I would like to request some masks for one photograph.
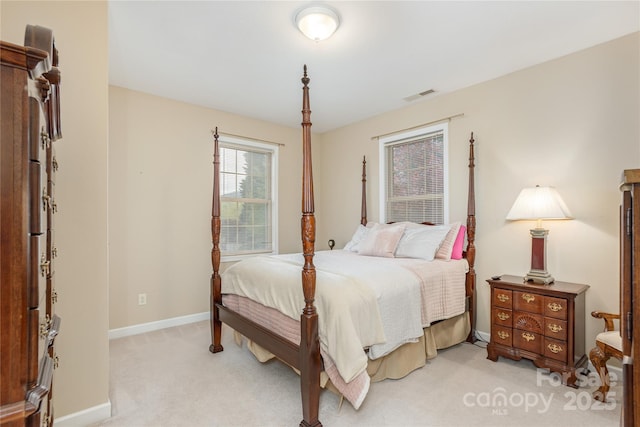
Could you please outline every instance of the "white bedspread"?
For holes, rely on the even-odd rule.
[[[422,328],[434,321],[464,313],[464,275],[468,268],[466,261],[431,261],[363,256],[347,251],[318,251],[313,259],[316,270],[316,289],[315,304],[318,310],[320,343],[323,351],[331,357],[344,381],[348,383],[367,369],[367,354],[362,350],[369,347],[369,357],[373,359],[384,356],[404,343],[417,340],[423,333]],[[299,320],[304,303],[301,281],[301,271],[304,261],[301,254],[255,257],[232,265],[222,275],[222,292],[244,296],[279,311],[295,320]]]

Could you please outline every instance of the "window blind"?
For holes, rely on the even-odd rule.
[[[385,143],[385,179],[386,185],[385,218],[387,222],[397,222],[402,221],[421,222],[426,221],[440,224],[444,224],[445,200],[445,143],[444,130],[436,131],[391,142]]]
[[[273,252],[273,233],[272,156],[271,151],[228,144],[223,144],[220,149],[221,185],[221,222],[220,247],[225,255],[241,255]]]

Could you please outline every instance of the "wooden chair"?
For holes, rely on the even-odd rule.
[[[622,338],[619,330],[615,330],[614,324],[614,320],[620,320],[620,314],[603,313],[595,311],[590,314],[595,318],[600,318],[604,320],[605,324],[604,331],[600,333],[596,336],[596,346],[589,352],[589,357],[601,380],[601,386],[593,394],[594,399],[605,402],[610,386],[609,374],[606,364],[610,357],[614,357],[621,360],[623,356],[622,351]]]

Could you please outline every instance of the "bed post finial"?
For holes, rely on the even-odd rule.
[[[303,84],[303,90],[307,87],[310,81],[310,80],[307,74],[307,66],[305,63],[304,67],[303,76],[301,80]],[[303,97],[303,112],[304,114],[305,103],[306,105],[307,110],[309,106],[308,97],[308,93],[307,91],[307,95]]]
[[[361,206],[361,225],[366,226],[367,222],[367,215],[366,192],[366,156],[363,156],[362,169],[362,180],[361,199],[362,197]]]
[[[221,256],[219,247],[220,229],[220,199],[219,180],[220,170],[218,132],[217,126],[212,132],[214,139],[214,146],[213,163],[214,167],[213,180],[212,213],[211,221],[212,243],[211,259],[213,271],[210,282],[210,302],[212,315],[211,318],[211,338],[212,342],[209,349],[213,354],[224,350],[221,344],[221,336],[222,324],[219,317],[219,312],[215,304],[222,304],[221,293],[221,279],[219,273]]]

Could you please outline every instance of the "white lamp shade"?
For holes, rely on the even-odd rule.
[[[324,40],[331,36],[337,29],[339,25],[339,19],[337,14],[332,10],[327,7],[321,6],[312,6],[304,9],[297,14],[295,20],[300,31],[309,38],[315,41],[319,41]]]
[[[552,187],[543,187],[537,186],[533,188],[526,188],[521,191],[508,214],[506,220],[529,220],[552,219],[571,219],[571,214],[568,208],[556,190]]]

